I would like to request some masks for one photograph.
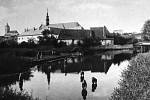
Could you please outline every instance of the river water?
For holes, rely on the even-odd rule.
[[[67,58],[67,59],[54,62],[47,62],[43,64],[37,65],[33,67],[28,71],[23,73],[13,75],[0,79],[0,86],[3,88],[7,86],[8,86],[18,91],[26,91],[32,94],[33,97],[37,97],[41,99],[42,100],[83,100],[83,98],[86,98],[86,100],[108,100],[115,87],[118,87],[118,82],[121,78],[121,72],[125,69],[126,69],[132,56],[132,51],[110,51],[112,52],[98,53],[97,54],[90,56],[82,56],[70,58]],[[97,80],[96,85],[92,85],[92,80],[93,76]],[[83,87],[82,88],[83,78],[86,82],[87,86]],[[82,76],[81,78],[81,74],[82,72]]]

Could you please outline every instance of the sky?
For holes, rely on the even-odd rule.
[[[47,7],[48,9],[50,21],[51,24],[55,23],[76,22],[77,22],[86,29],[88,29],[91,27],[100,27],[105,25],[111,33],[114,30],[118,30],[122,29],[125,32],[141,32],[144,22],[150,18],[150,0],[0,0],[0,35],[4,35],[4,27],[7,23],[7,21],[10,26],[11,30],[18,30],[19,34],[23,32],[25,28],[29,28],[38,27],[42,24],[45,24],[46,15]]]

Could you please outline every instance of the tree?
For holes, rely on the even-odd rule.
[[[144,23],[142,31],[144,41],[145,40],[146,41],[150,41],[150,20],[148,20]]]
[[[39,41],[38,41],[40,45],[52,46],[56,47],[57,45],[57,39],[52,35],[54,34],[53,31],[47,30],[45,30],[41,33],[44,35],[39,37]]]

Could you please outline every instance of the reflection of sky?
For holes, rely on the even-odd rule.
[[[73,74],[71,73],[67,74],[67,76],[66,77],[64,73],[51,73],[50,78],[50,86],[48,86],[47,77],[45,73],[34,71],[33,73],[34,77],[32,77],[30,81],[28,81],[24,82],[23,87],[23,89],[33,93],[33,96],[42,98],[42,99],[46,100],[46,98],[49,100],[80,100],[82,99],[81,92],[82,91],[80,79],[80,74]],[[121,74],[122,70],[125,69],[128,64],[128,61],[123,61],[118,67],[117,63],[116,65],[112,64],[109,69],[107,73],[108,74],[102,73],[91,73],[91,71],[85,71],[85,79],[87,82],[87,92],[88,92],[87,96],[87,100],[107,100],[107,99],[110,95],[112,92],[114,87],[116,87]],[[92,92],[92,77],[98,78],[97,79],[98,81],[96,91],[94,92]],[[17,86],[16,84],[15,88],[19,88],[18,84]]]

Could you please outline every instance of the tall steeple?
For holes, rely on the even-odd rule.
[[[10,25],[9,27],[8,22],[5,27],[5,34],[7,34],[10,30]]]
[[[46,21],[46,26],[50,25],[49,24],[49,19],[48,10],[47,8],[47,12]]]

